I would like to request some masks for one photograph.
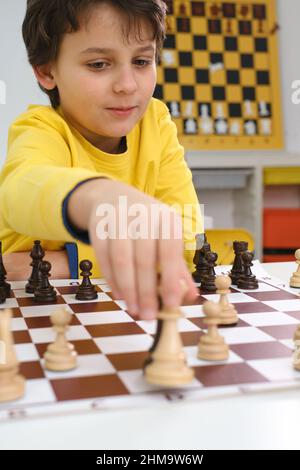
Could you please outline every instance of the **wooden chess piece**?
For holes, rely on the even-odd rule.
[[[34,292],[34,300],[40,302],[51,303],[56,302],[57,298],[56,292],[54,288],[49,281],[51,266],[50,262],[46,261],[42,261],[39,265],[40,277],[38,285]]]
[[[3,287],[5,292],[5,297],[7,298],[10,296],[11,292],[11,284],[6,281],[6,278],[7,272],[3,263],[2,250],[2,243],[0,240],[0,287]]]
[[[215,292],[216,291],[215,280],[216,276],[214,268],[216,265],[216,263],[218,256],[216,253],[212,252],[207,252],[204,258],[204,263],[206,266],[206,274],[202,276],[201,285],[201,291]]]
[[[247,251],[246,252],[242,254],[242,259],[244,267],[244,274],[240,277],[238,281],[237,286],[239,289],[251,290],[258,289],[259,285],[255,275],[253,275],[251,271],[251,266],[253,265],[252,261],[254,256],[253,252]]]
[[[73,345],[66,340],[66,332],[71,321],[71,314],[63,308],[62,308],[55,311],[51,316],[51,320],[53,327],[57,334],[55,341],[47,347],[47,349],[44,355],[46,369],[53,371],[65,371],[73,369],[77,366],[77,354]]]
[[[24,395],[25,389],[25,378],[19,374],[19,365],[14,347],[13,338],[11,327],[12,310],[6,309],[0,312],[0,342],[2,346],[1,348],[0,365],[0,402],[12,401],[20,398]]]
[[[300,249],[297,249],[295,252],[296,263],[298,264],[297,270],[294,272],[290,279],[290,287],[296,288],[300,288]]]
[[[88,301],[92,300],[97,299],[98,295],[96,288],[91,282],[90,279],[91,274],[92,276],[91,268],[92,270],[92,262],[88,260],[84,260],[80,262],[80,267],[81,273],[80,273],[83,278],[81,285],[78,288],[76,292],[75,298],[78,300],[83,301]]]
[[[248,249],[248,242],[242,241],[234,241],[233,243],[233,247],[235,255],[235,258],[233,264],[232,269],[229,275],[232,281],[232,284],[236,285],[238,281],[238,280],[244,273],[244,267],[242,257],[242,253],[246,252]]]
[[[0,287],[0,304],[4,303],[6,300],[6,295],[5,288],[1,286]]]
[[[219,333],[217,327],[220,320],[221,312],[221,306],[214,302],[210,301],[206,301],[203,305],[203,311],[206,316],[204,319],[205,324],[208,326],[207,333],[203,334],[200,338],[198,348],[198,358],[204,360],[215,361],[224,360],[228,359],[229,353],[229,347],[225,342],[223,337]]]
[[[43,249],[39,240],[35,240],[34,243],[33,247],[31,251],[30,256],[32,259],[32,263],[31,261],[30,266],[32,266],[32,270],[31,275],[25,287],[25,291],[28,293],[32,293],[32,295],[38,286],[39,280],[39,263],[44,259],[42,258],[46,255]]]
[[[182,316],[180,309],[164,309],[159,312],[158,319],[161,323],[161,329],[158,342],[155,349],[152,353],[151,362],[145,366],[144,372],[146,381],[149,383],[162,386],[174,387],[187,384],[193,380],[194,376],[194,370],[187,366],[181,338],[177,326],[178,321]]]
[[[293,368],[300,371],[300,326],[299,324],[297,328],[295,331],[293,339],[294,341],[295,349],[293,355]]]
[[[217,290],[217,294],[220,294],[219,304],[221,308],[221,312],[219,325],[221,326],[236,325],[238,322],[238,318],[237,311],[232,304],[229,303],[228,298],[228,294],[230,293],[231,281],[229,276],[220,275],[216,277],[215,283]]]
[[[207,241],[207,237],[206,234],[197,234],[196,237],[196,249],[195,254],[193,260],[194,266],[195,264],[196,269],[192,275],[195,282],[200,283],[203,275],[206,274],[206,270],[207,268],[205,264],[204,266],[204,260],[205,254],[212,250],[211,249],[210,245]]]

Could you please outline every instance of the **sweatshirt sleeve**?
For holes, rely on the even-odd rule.
[[[196,246],[195,235],[203,232],[203,225],[200,207],[196,192],[192,180],[192,174],[184,158],[184,149],[178,142],[176,125],[172,120],[168,110],[164,105],[164,111],[161,116],[160,123],[162,154],[158,182],[155,195],[158,199],[167,204],[174,207],[182,216],[185,253],[185,257],[190,270],[194,270],[193,259]]]
[[[67,142],[58,130],[40,121],[31,119],[24,120],[12,125],[9,132],[8,143],[8,155],[0,177],[0,206],[5,225],[14,231],[31,237],[49,240],[59,240],[69,242],[74,241],[74,236],[68,231],[63,219],[63,202],[72,189],[83,181],[100,177],[110,177],[112,176],[96,172],[83,168],[72,168],[71,163],[71,154]]]

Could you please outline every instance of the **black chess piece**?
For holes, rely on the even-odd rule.
[[[193,259],[193,263],[195,264],[196,269],[192,275],[193,278],[195,282],[200,283],[203,278],[207,273],[207,266],[204,262],[204,258],[206,254],[207,253],[211,251],[211,249],[210,245],[207,241],[207,237],[206,234],[200,234],[196,236],[196,249],[195,254]]]
[[[207,268],[207,273],[203,278],[201,282],[201,291],[205,291],[214,292],[216,291],[215,281],[216,277],[216,274],[214,268],[216,265],[216,263],[218,256],[216,253],[212,252],[207,252],[204,258],[204,263],[206,264]]]
[[[46,261],[41,261],[38,268],[40,272],[39,276],[40,276],[37,287],[34,292],[34,300],[39,302],[52,303],[56,302],[57,298],[56,292],[54,288],[49,281],[51,266],[50,262]]]
[[[4,303],[6,300],[6,295],[5,288],[2,286],[0,286],[0,304]]]
[[[253,265],[252,261],[254,256],[253,252],[247,251],[242,254],[242,259],[244,266],[244,273],[239,279],[237,285],[238,288],[247,290],[258,289],[259,285],[255,275],[254,275],[251,270],[251,266]]]
[[[80,266],[81,273],[80,273],[83,278],[81,285],[78,288],[75,297],[77,300],[86,301],[97,299],[98,295],[96,288],[90,281],[90,277],[92,274],[91,270],[92,268],[92,262],[88,260],[84,260],[82,261],[81,261],[79,266]]]
[[[235,259],[234,260],[232,269],[229,275],[232,281],[232,284],[237,285],[237,283],[239,279],[244,273],[244,267],[242,258],[242,254],[248,250],[248,242],[242,241],[234,241],[233,243],[233,247],[235,255]]]
[[[38,286],[39,280],[39,264],[43,259],[45,253],[43,249],[39,240],[35,240],[34,243],[32,250],[30,254],[32,261],[30,265],[33,269],[30,277],[28,280],[28,282],[25,287],[25,291],[28,293],[34,293]]]
[[[2,243],[0,240],[0,287],[3,287],[5,292],[5,296],[7,299],[10,295],[11,293],[11,283],[10,285],[7,281],[6,283],[6,277],[7,273],[3,263],[2,252]]]

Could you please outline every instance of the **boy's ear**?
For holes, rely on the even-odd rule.
[[[50,90],[54,89],[57,85],[55,80],[51,72],[51,65],[49,64],[44,64],[46,65],[33,66],[33,70],[36,77],[39,82],[45,89]]]

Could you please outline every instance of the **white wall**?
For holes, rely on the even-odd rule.
[[[39,89],[32,71],[28,64],[21,33],[21,27],[25,12],[26,0],[0,0],[0,79],[6,83],[6,104],[0,104],[0,164],[2,163],[6,153],[7,130],[13,119],[27,108],[28,104],[38,103],[49,104],[48,98]],[[281,29],[279,34],[282,76],[282,89],[286,142],[287,150],[300,153],[300,106],[291,104],[291,83],[295,80],[300,78],[300,30],[299,26],[300,10],[300,0],[277,0],[279,21]]]

